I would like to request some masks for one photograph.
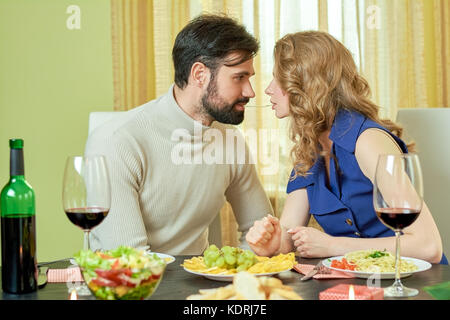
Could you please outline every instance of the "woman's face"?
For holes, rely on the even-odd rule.
[[[282,90],[278,82],[274,76],[274,78],[266,89],[265,93],[270,96],[270,101],[272,104],[272,110],[275,110],[275,114],[277,118],[281,119],[289,116],[289,97],[287,93]]]

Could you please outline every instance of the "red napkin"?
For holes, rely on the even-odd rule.
[[[357,285],[353,285],[354,289],[354,300],[384,300],[384,291],[382,288],[374,287],[370,287]],[[319,300],[349,300],[349,290],[350,284],[340,284],[330,288],[329,288],[319,293]]]
[[[355,278],[351,275],[346,274],[343,272],[333,270],[329,270],[332,272],[329,274],[316,274],[312,277],[315,279],[336,279]],[[304,264],[295,264],[293,268],[298,272],[305,275],[312,270],[315,266],[316,265]]]
[[[51,283],[77,282],[81,282],[84,281],[79,267],[68,267],[70,268],[62,269],[49,269],[47,273],[48,282]]]

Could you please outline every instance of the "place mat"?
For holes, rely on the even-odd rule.
[[[69,267],[71,268],[61,269],[49,269],[47,275],[49,284],[50,283],[55,283],[76,282],[80,282],[84,281],[79,267]]]
[[[450,281],[442,283],[440,283],[435,285],[423,287],[423,290],[427,292],[429,294],[435,299],[440,300],[450,300]]]
[[[384,300],[384,292],[383,288],[363,286],[359,285],[340,284],[333,287],[327,289],[319,293],[319,300],[350,300],[350,286],[352,286],[354,291],[353,300]]]
[[[329,274],[316,274],[312,277],[315,279],[338,279],[355,278],[351,275],[345,274],[344,272],[334,271],[336,270],[329,270],[332,272]],[[304,264],[295,264],[293,268],[298,272],[305,275],[312,270],[315,266],[316,265]]]

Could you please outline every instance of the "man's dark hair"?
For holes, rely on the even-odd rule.
[[[183,89],[187,85],[192,66],[196,62],[201,62],[210,69],[213,77],[221,64],[229,66],[237,65],[248,60],[257,54],[259,47],[258,41],[241,25],[233,19],[223,15],[215,15],[205,14],[197,17],[184,27],[177,36],[173,47],[172,56],[174,64],[175,74],[175,82],[177,86]],[[239,60],[228,61],[224,60],[227,55],[234,52],[242,53]]]

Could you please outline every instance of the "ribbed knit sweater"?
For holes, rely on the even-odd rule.
[[[245,243],[244,236],[254,221],[274,212],[259,180],[254,166],[246,155],[245,164],[238,158],[243,155],[237,151],[230,158],[230,140],[234,141],[236,145],[245,140],[235,127],[215,122],[209,127],[203,126],[189,116],[179,107],[174,98],[172,85],[168,93],[159,98],[127,112],[122,116],[109,121],[97,128],[89,135],[85,151],[85,155],[100,154],[105,155],[110,176],[112,197],[110,212],[103,222],[91,232],[91,249],[111,249],[121,245],[126,245],[174,255],[200,255],[208,245],[208,227],[220,211],[226,200],[230,203],[239,226],[238,230],[242,232],[241,243]],[[225,139],[231,133],[235,134],[234,139]],[[222,134],[224,143],[218,143]],[[222,154],[224,161],[217,160]],[[246,152],[248,148],[244,141]]]

